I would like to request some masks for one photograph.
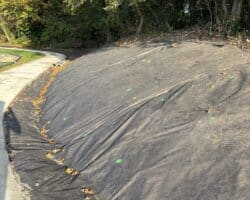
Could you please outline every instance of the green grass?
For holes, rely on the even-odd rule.
[[[0,68],[10,65],[15,64],[12,62],[0,62]]]
[[[18,56],[21,58],[15,63],[0,63],[0,71],[3,71],[13,67],[15,67],[22,64],[26,63],[39,58],[43,57],[45,55],[35,52],[20,50],[15,50],[0,48],[0,54],[9,54]]]

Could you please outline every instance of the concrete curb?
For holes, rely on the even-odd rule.
[[[21,65],[2,72],[0,74],[0,137],[0,200],[20,200],[29,199],[22,189],[21,185],[19,183],[18,177],[15,176],[9,164],[8,159],[7,153],[5,149],[4,135],[3,128],[3,115],[9,105],[18,94],[24,87],[30,83],[35,79],[43,72],[55,64],[56,65],[62,64],[65,62],[66,56],[62,54],[52,52],[44,51],[30,50],[26,50],[40,53],[45,54],[45,57]],[[25,50],[27,49],[9,48],[5,48],[3,49]]]

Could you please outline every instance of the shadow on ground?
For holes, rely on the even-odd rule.
[[[83,56],[84,55],[92,53],[107,51],[111,49],[112,48],[118,47],[121,48],[129,48],[129,43],[128,46],[124,45],[118,45],[114,43],[110,44],[107,44],[100,48],[94,48],[88,49],[78,48],[60,49],[43,49],[44,51],[48,51],[60,53],[66,55],[67,59],[71,61],[72,61]],[[177,43],[177,41],[161,41],[163,40],[155,42],[138,42],[138,47],[142,48],[157,47],[161,45],[163,46],[168,45],[172,45],[173,43]],[[180,43],[179,41],[178,43]]]
[[[4,134],[7,153],[10,155],[11,153],[11,148],[12,150],[11,143],[11,139],[10,134],[9,136],[10,130],[13,134],[17,135],[21,135],[21,127],[14,112],[13,112],[12,108],[8,108],[8,123],[4,128]],[[3,117],[6,118],[6,116]],[[6,121],[5,123],[7,123]]]

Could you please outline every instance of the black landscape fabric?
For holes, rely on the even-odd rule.
[[[245,200],[250,199],[250,82],[250,53],[233,46],[202,42],[183,42],[178,44],[158,43],[146,43],[124,47],[107,47],[87,54],[76,60],[58,76],[47,92],[45,101],[42,106],[42,116],[36,120],[32,101],[38,94],[40,88],[46,81],[46,75],[44,75],[25,90],[13,103],[5,117],[7,146],[15,169],[21,180],[31,192],[31,200],[71,200],[88,199],[111,200],[230,200]],[[41,129],[47,138],[42,137]],[[54,141],[48,143],[48,138]]]

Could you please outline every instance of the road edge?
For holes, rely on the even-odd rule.
[[[37,79],[40,75],[54,65],[63,65],[66,61],[66,57],[64,54],[46,51],[32,50],[28,49],[16,48],[8,48],[0,47],[1,48],[5,49],[22,50],[35,52],[40,53],[46,55],[39,59],[17,66],[20,71],[24,67],[24,71],[34,66],[38,67],[40,66],[39,72],[34,71],[34,74],[31,74],[28,81],[25,82],[25,85],[19,86],[13,85],[18,88],[11,95],[11,97],[4,101],[4,106],[2,112],[0,115],[0,138],[4,138],[3,121],[4,112],[5,112],[7,108],[19,93],[29,84],[33,81]],[[4,148],[0,148],[1,151],[5,151],[0,154],[0,158],[1,162],[7,162],[2,164],[7,166],[7,179],[5,184],[0,186],[1,187],[6,187],[1,190],[5,191],[4,200],[29,200],[30,196],[28,190],[29,186],[27,186],[20,182],[19,176],[15,172],[10,162],[6,158],[8,157],[6,152]],[[10,69],[5,71],[6,72],[13,71],[14,68]],[[30,70],[29,73],[30,75]]]

